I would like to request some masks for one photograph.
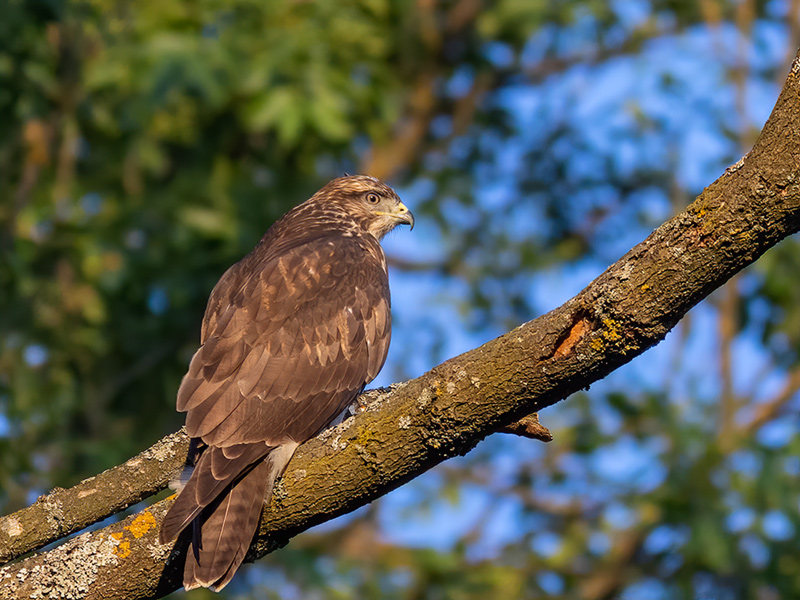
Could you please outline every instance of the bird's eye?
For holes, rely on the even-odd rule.
[[[373,193],[369,193],[367,196],[367,201],[372,204],[377,204],[379,201],[379,197],[377,194]]]

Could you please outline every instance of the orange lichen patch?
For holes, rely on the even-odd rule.
[[[603,324],[606,329],[603,333],[603,335],[607,340],[612,342],[620,340],[622,337],[620,330],[619,323],[609,318],[603,319]]]
[[[115,532],[111,534],[110,533],[110,537],[115,540],[118,541],[122,540],[122,539],[124,535],[122,532]]]
[[[135,538],[140,538],[151,529],[157,525],[155,518],[150,511],[145,511],[132,521],[131,525],[125,527],[125,529],[129,530]]]
[[[113,552],[117,557],[122,558],[127,558],[131,553],[130,546],[130,542],[126,540],[121,542],[114,548]]]
[[[566,356],[573,351],[574,348],[577,344],[591,329],[591,323],[586,319],[581,317],[571,328],[567,336],[557,347],[553,356],[557,358]]]

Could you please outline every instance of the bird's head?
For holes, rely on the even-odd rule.
[[[402,203],[393,189],[376,178],[358,175],[336,178],[323,187],[318,194],[324,194],[329,202],[338,204],[361,227],[379,239],[399,224],[407,224],[413,229],[414,217],[407,207]]]

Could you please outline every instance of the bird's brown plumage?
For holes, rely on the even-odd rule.
[[[251,253],[226,271],[211,293],[202,325],[201,342],[178,391],[177,409],[186,412],[186,428],[199,454],[193,472],[165,518],[159,536],[164,544],[192,523],[193,536],[184,571],[185,589],[202,586],[220,589],[227,584],[243,560],[257,525],[262,503],[269,500],[275,479],[283,472],[296,447],[330,423],[379,372],[387,355],[391,328],[390,301],[385,257],[378,240],[398,223],[413,224],[413,217],[388,186],[371,177],[351,176],[335,179],[273,225]]]

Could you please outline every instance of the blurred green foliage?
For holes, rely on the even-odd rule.
[[[12,506],[26,502],[22,490],[62,484],[117,462],[179,424],[168,402],[194,348],[205,298],[221,272],[250,248],[272,220],[315,189],[331,173],[355,162],[352,139],[359,135],[377,139],[388,136],[402,102],[403,82],[393,74],[411,67],[397,51],[406,32],[393,7],[383,2],[318,3],[177,2],[11,2],[3,6],[0,97],[3,145],[0,151],[3,235],[2,304],[4,415],[9,421],[16,453],[3,452],[14,463],[2,465],[5,499]],[[331,160],[328,172],[319,173],[318,162]],[[46,474],[43,479],[28,480],[32,473]]]
[[[532,317],[609,263],[690,198],[746,149],[759,125],[741,98],[761,95],[771,103],[792,47],[780,47],[778,32],[798,31],[792,3],[771,1],[522,2],[346,0],[335,2],[8,0],[0,6],[0,418],[0,508],[14,511],[54,485],[67,485],[127,459],[182,423],[173,408],[175,389],[196,346],[205,298],[224,269],[247,252],[272,221],[333,176],[360,170],[391,179],[408,193],[421,225],[407,251],[389,253],[398,284],[424,300],[422,310],[397,306],[395,375],[405,377],[458,351],[452,339],[481,340]],[[337,529],[311,532],[236,578],[226,597],[381,598],[789,598],[800,594],[797,555],[800,497],[797,422],[787,416],[798,405],[800,330],[797,240],[789,240],[691,314],[667,343],[602,384],[542,414],[557,436],[549,446],[494,435],[467,458],[452,461],[412,485],[407,506],[387,497]],[[680,159],[697,145],[705,147],[699,183]],[[709,58],[680,48],[699,38],[718,50]],[[432,534],[450,520],[465,524],[444,544]],[[431,533],[422,544],[397,541],[402,529]],[[477,517],[464,514],[475,502],[483,506]]]

